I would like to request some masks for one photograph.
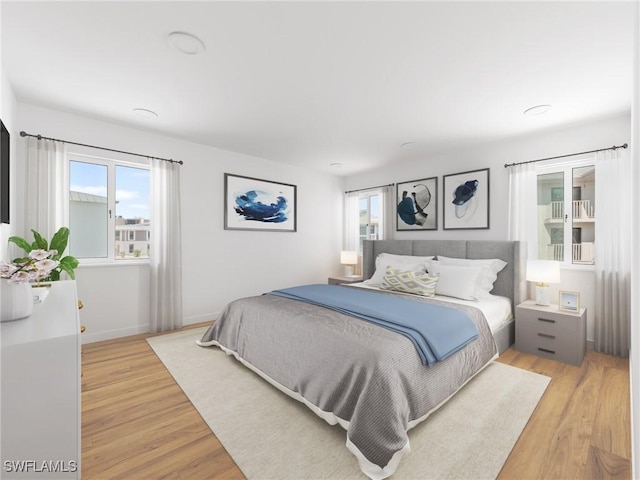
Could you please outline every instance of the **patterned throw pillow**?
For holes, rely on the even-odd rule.
[[[388,266],[382,283],[380,287],[382,289],[402,292],[431,297],[435,296],[436,286],[439,278],[439,274],[431,274],[423,272],[411,271],[403,271]]]

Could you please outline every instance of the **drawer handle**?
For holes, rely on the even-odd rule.
[[[556,321],[552,319],[538,318],[539,321],[550,323],[556,323]]]
[[[538,333],[538,336],[546,338],[555,339],[556,337],[557,336],[543,333]]]
[[[547,349],[538,347],[538,350],[544,352],[552,354],[555,354],[556,352],[552,350]]]

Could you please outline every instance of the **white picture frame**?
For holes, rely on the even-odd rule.
[[[560,290],[559,293],[559,297],[558,304],[559,310],[564,311],[576,313],[580,312],[580,293],[572,291],[564,291]]]

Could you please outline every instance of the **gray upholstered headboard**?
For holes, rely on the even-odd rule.
[[[507,262],[507,266],[499,273],[491,293],[511,298],[513,302],[513,307],[527,299],[527,286],[525,278],[526,264],[526,243],[517,241],[448,240],[365,240],[363,250],[363,279],[370,279],[375,270],[375,258],[381,253],[422,256],[439,255],[450,257],[474,259],[497,258]]]

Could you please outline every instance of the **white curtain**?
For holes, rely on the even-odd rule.
[[[393,237],[396,209],[395,189],[394,185],[389,185],[381,188],[381,208],[382,226],[381,239],[388,240],[392,239]]]
[[[18,228],[27,241],[32,241],[31,228],[37,231],[45,238],[49,240],[60,227],[65,226],[68,204],[68,166],[65,160],[65,147],[64,143],[47,140],[39,140],[33,137],[27,137],[26,163],[24,168],[26,193],[24,197],[24,224]]]
[[[538,257],[537,190],[537,178],[535,166],[532,162],[509,167],[509,206],[508,239],[513,241],[517,240],[527,242],[529,260]]]
[[[150,332],[158,332],[175,329],[182,326],[182,268],[180,202],[180,165],[162,160],[151,159],[151,200],[150,265]]]
[[[359,197],[358,192],[346,192],[344,199],[344,228],[343,249],[349,251],[359,251]]]
[[[354,251],[358,252],[358,264],[355,269],[356,273],[361,272],[362,259],[359,250],[360,221],[359,216],[359,196],[358,192],[346,192],[344,199],[344,217],[343,240],[343,250],[348,251]]]
[[[619,356],[628,356],[630,344],[631,241],[631,208],[634,201],[631,163],[625,149],[600,151],[596,157],[596,189],[595,266],[596,284],[595,294],[594,337],[596,351]]]

